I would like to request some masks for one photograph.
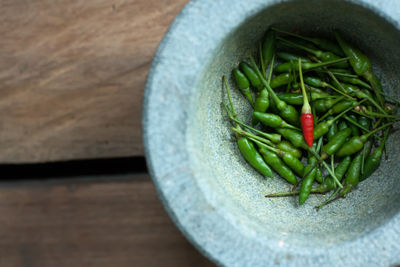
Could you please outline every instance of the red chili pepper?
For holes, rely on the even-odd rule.
[[[313,145],[313,132],[314,124],[313,115],[310,113],[303,113],[303,109],[302,108],[301,123],[303,134],[306,142],[311,148]]]
[[[311,109],[305,89],[302,72],[301,65],[301,59],[299,59],[299,73],[303,98],[303,104],[301,112],[301,119],[300,117],[303,134],[303,135],[308,146],[312,147],[313,145],[313,139],[314,121]]]

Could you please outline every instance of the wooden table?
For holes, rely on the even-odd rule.
[[[26,1],[0,0],[0,115],[0,164],[3,181],[0,186],[0,266],[214,266],[193,248],[172,223],[156,195],[152,182],[145,172],[141,131],[141,105],[145,81],[156,47],[173,19],[189,0],[130,0],[54,1],[34,0]],[[131,166],[138,161],[142,166],[136,169]]]

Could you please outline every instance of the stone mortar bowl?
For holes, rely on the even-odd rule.
[[[239,154],[228,119],[220,102],[228,100],[222,88],[221,75],[230,75],[231,70],[240,60],[247,59],[248,52],[254,52],[266,29],[272,25],[288,30],[300,29],[302,33],[317,36],[332,36],[331,29],[337,29],[349,40],[370,56],[376,72],[381,79],[386,93],[399,98],[400,68],[400,2],[396,0],[388,1],[349,1],[327,0],[291,1],[255,0],[196,0],[189,3],[176,19],[161,44],[154,60],[145,91],[143,123],[146,154],[148,166],[159,195],[172,219],[188,239],[204,254],[220,266],[393,266],[400,263],[400,140],[399,131],[391,135],[388,144],[389,159],[384,161],[372,177],[362,183],[344,199],[336,201],[317,212],[313,207],[328,196],[312,195],[304,206],[298,206],[296,197],[265,199],[264,193],[289,190],[288,184],[280,178],[266,179],[253,170]],[[250,110],[245,100],[232,85],[233,100],[242,118],[248,118]]]

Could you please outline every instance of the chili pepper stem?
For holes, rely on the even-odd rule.
[[[292,191],[278,192],[265,195],[266,198],[283,197],[290,196],[294,196],[299,194],[300,192],[299,190],[296,190]],[[317,194],[324,194],[327,192],[317,187],[314,188],[312,188],[310,193]]]
[[[371,84],[372,89],[374,92],[379,102],[379,103],[383,105],[384,101],[384,99],[382,96],[382,86],[380,83],[379,79],[372,71],[372,69],[370,69],[366,71],[361,75]]]
[[[266,74],[266,69],[263,58],[262,45],[260,41],[259,43],[259,49],[260,61],[262,72],[265,76]]]
[[[321,70],[323,71],[317,70],[316,72],[328,73],[329,75],[329,72],[337,76],[341,76],[349,78],[358,78],[358,76],[356,75],[345,73],[341,73],[332,71],[328,69],[326,70]]]
[[[270,85],[272,77],[273,71],[274,62],[275,58],[275,55],[273,55],[273,56],[270,63],[268,74],[268,79],[267,81],[269,85]]]
[[[324,206],[331,202],[336,196],[339,193],[340,189],[339,187],[338,189],[334,191],[328,199],[319,205],[315,207],[317,210],[318,211]]]
[[[271,29],[277,32],[285,34],[291,36],[307,41],[312,42],[310,38],[300,35],[287,31],[283,30],[273,27],[271,27]]]
[[[263,143],[252,137],[247,137],[251,140],[260,146],[261,146],[267,149],[276,153],[279,153],[279,149],[277,149],[273,147]]]
[[[338,84],[341,90],[344,92],[346,91],[342,85],[337,79],[333,73],[328,70],[327,72],[328,74],[332,79],[335,83],[336,84]]]
[[[330,88],[336,92],[344,96],[345,97],[346,97],[352,100],[355,100],[355,98],[349,95],[344,92],[339,90],[333,86],[329,84],[326,84],[326,86]]]
[[[391,115],[378,113],[377,112],[369,111],[368,110],[364,113],[371,116],[386,118],[393,119],[400,119],[400,116]],[[363,114],[362,112],[361,114]]]
[[[302,63],[305,65],[304,68],[304,69],[308,70],[312,70],[318,68],[325,67],[331,65],[333,65],[339,63],[344,62],[350,59],[349,57],[344,57],[346,58],[342,58],[334,60],[317,63]]]
[[[368,101],[372,103],[376,108],[384,114],[387,115],[387,112],[373,99],[369,96],[367,95],[365,95],[365,98],[369,100]]]
[[[248,138],[253,140],[254,139],[259,141],[265,144],[272,146],[274,146],[274,144],[269,140],[253,134],[236,127],[237,128],[232,127],[232,130],[236,133],[240,135],[248,137]]]
[[[316,56],[320,55],[321,51],[318,51],[302,45],[292,42],[281,37],[277,37],[276,39],[280,41],[285,45],[292,48],[296,48],[301,49]]]
[[[279,192],[266,195],[265,196],[266,198],[277,197],[293,196],[298,194],[301,192],[297,190],[295,191]]]
[[[228,114],[228,117],[233,121],[240,125],[257,133],[272,141],[273,142],[280,142],[281,140],[281,135],[277,134],[272,134],[275,135],[274,138],[271,135],[254,128],[247,124],[243,122],[238,119],[233,117],[230,113],[229,109],[225,103],[224,106]],[[274,141],[275,139],[277,141]],[[274,140],[272,140],[273,138]]]
[[[230,92],[230,90],[228,82],[226,76],[223,76],[223,79],[227,93],[228,97],[228,99],[231,111],[232,111],[234,117],[237,117],[237,114],[234,108]]]
[[[361,166],[361,171],[360,169],[361,176],[364,172],[364,168],[366,153],[366,146],[363,147],[362,155]]]
[[[339,187],[339,188],[343,188],[343,186],[338,179],[335,174],[332,168],[332,170],[331,170],[327,163],[324,161],[322,161],[323,166],[324,165],[328,172]]]
[[[392,125],[393,123],[394,122],[390,122],[388,123],[387,123],[383,125],[378,128],[373,130],[366,134],[362,135],[362,137],[363,135],[365,139],[367,139],[372,135],[381,130],[387,127]]]

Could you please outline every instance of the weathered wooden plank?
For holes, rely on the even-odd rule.
[[[100,180],[65,179],[53,182],[38,182],[2,184],[0,188],[0,255],[0,266],[94,266],[98,267],[105,266],[215,266],[190,245],[173,224],[165,212],[147,175],[132,175],[128,176],[115,176]]]
[[[24,1],[0,0],[0,162],[38,162],[75,159],[117,157],[143,155],[141,131],[141,104],[145,80],[155,49],[173,19],[188,0],[138,0],[116,1],[95,0],[91,1],[48,1],[38,0]]]

